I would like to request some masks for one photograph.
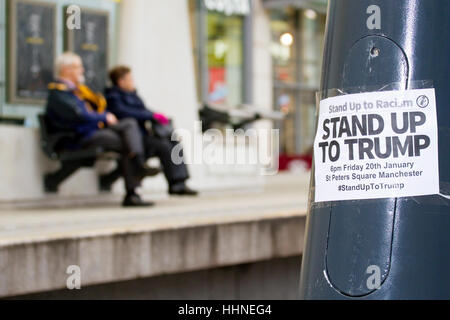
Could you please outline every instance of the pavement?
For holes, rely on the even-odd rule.
[[[168,197],[156,200],[156,206],[149,208],[139,208],[125,209],[116,204],[109,203],[91,204],[91,206],[71,208],[65,207],[30,209],[6,209],[0,210],[0,246],[22,243],[77,237],[88,237],[120,233],[140,232],[144,230],[173,229],[202,225],[226,223],[306,214],[307,198],[307,193],[309,185],[309,176],[296,174],[281,174],[267,177],[267,184],[263,191],[239,191],[239,185],[236,191],[217,192],[202,194],[197,197],[188,198],[182,197]]]

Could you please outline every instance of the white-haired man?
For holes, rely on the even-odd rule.
[[[46,116],[51,124],[51,129],[56,132],[61,131],[71,131],[76,133],[77,138],[69,144],[71,148],[84,148],[99,146],[108,151],[114,151],[122,154],[121,162],[127,193],[123,202],[123,206],[147,206],[153,204],[142,200],[135,191],[143,177],[157,174],[160,170],[146,167],[142,136],[138,124],[134,119],[124,119],[120,121],[111,113],[107,112],[105,98],[100,94],[92,92],[84,83],[84,70],[81,58],[74,53],[66,52],[57,58],[55,67],[56,73],[56,81],[49,84],[49,93],[46,110]]]

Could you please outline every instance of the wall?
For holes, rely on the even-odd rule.
[[[252,77],[253,83],[253,103],[255,107],[265,110],[267,112],[273,111],[273,71],[272,58],[270,50],[271,44],[271,39],[270,20],[267,11],[264,9],[262,0],[253,0],[253,73]],[[272,129],[274,124],[266,119],[255,124],[257,129]]]
[[[288,258],[276,259],[247,264],[238,265],[230,267],[210,269],[193,272],[155,277],[88,287],[84,287],[80,290],[64,290],[48,292],[13,298],[17,299],[30,299],[34,300],[49,299],[143,299],[184,300],[197,299],[208,300],[212,299],[249,300],[263,300],[267,299],[274,300],[280,299],[285,300],[299,299],[299,284],[301,260],[301,256],[294,256]]]

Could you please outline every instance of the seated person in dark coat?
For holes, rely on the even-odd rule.
[[[176,195],[196,195],[197,192],[189,188],[185,183],[189,176],[187,168],[184,162],[180,164],[176,164],[172,161],[171,156],[172,150],[178,143],[171,141],[170,137],[166,138],[158,138],[146,129],[145,123],[149,121],[156,125],[169,125],[169,120],[162,114],[153,112],[147,109],[143,102],[137,94],[130,68],[123,66],[119,66],[110,71],[110,79],[113,85],[111,88],[106,89],[105,94],[108,104],[108,110],[115,114],[118,119],[123,119],[131,117],[137,120],[143,133],[144,145],[148,157],[157,156],[160,160],[166,178],[169,186],[169,194]]]
[[[86,148],[98,146],[105,150],[122,154],[121,162],[127,193],[123,202],[123,206],[147,206],[153,204],[144,201],[136,194],[135,190],[140,184],[142,177],[157,174],[159,170],[150,168],[145,164],[146,160],[141,131],[136,121],[130,118],[119,121],[114,115],[106,110],[106,101],[102,95],[93,93],[87,86],[83,85],[84,79],[84,70],[81,58],[73,53],[67,52],[58,57],[56,64],[57,80],[49,85],[49,93],[46,111],[46,117],[49,121],[54,132],[63,131],[75,132],[77,137],[74,143],[82,148]],[[74,146],[73,142],[70,147]]]

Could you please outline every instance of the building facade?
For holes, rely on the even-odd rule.
[[[326,1],[242,0],[172,0],[168,1],[146,0],[0,0],[0,140],[2,151],[0,158],[0,201],[16,201],[47,198],[42,189],[42,174],[57,165],[45,157],[40,150],[37,117],[45,108],[45,86],[54,73],[52,61],[59,54],[67,50],[75,51],[83,57],[88,84],[99,90],[106,84],[106,70],[117,64],[125,64],[132,67],[139,92],[150,108],[165,113],[173,119],[176,127],[200,134],[195,122],[199,119],[198,112],[205,102],[227,109],[244,109],[249,105],[266,111],[279,110],[285,114],[285,119],[277,122],[259,121],[255,126],[259,128],[279,128],[281,133],[280,153],[292,155],[306,153],[314,137],[315,95],[319,83]],[[238,169],[228,166],[225,170],[217,171],[211,166],[193,163],[190,167],[193,178],[193,184],[201,189],[235,188],[238,180],[241,187],[258,188],[263,187],[264,179],[255,168]],[[62,185],[60,193],[69,196],[97,193],[95,170],[82,170]],[[150,191],[163,190],[166,185],[162,178],[154,178],[143,186]],[[120,185],[114,190],[120,193]]]

